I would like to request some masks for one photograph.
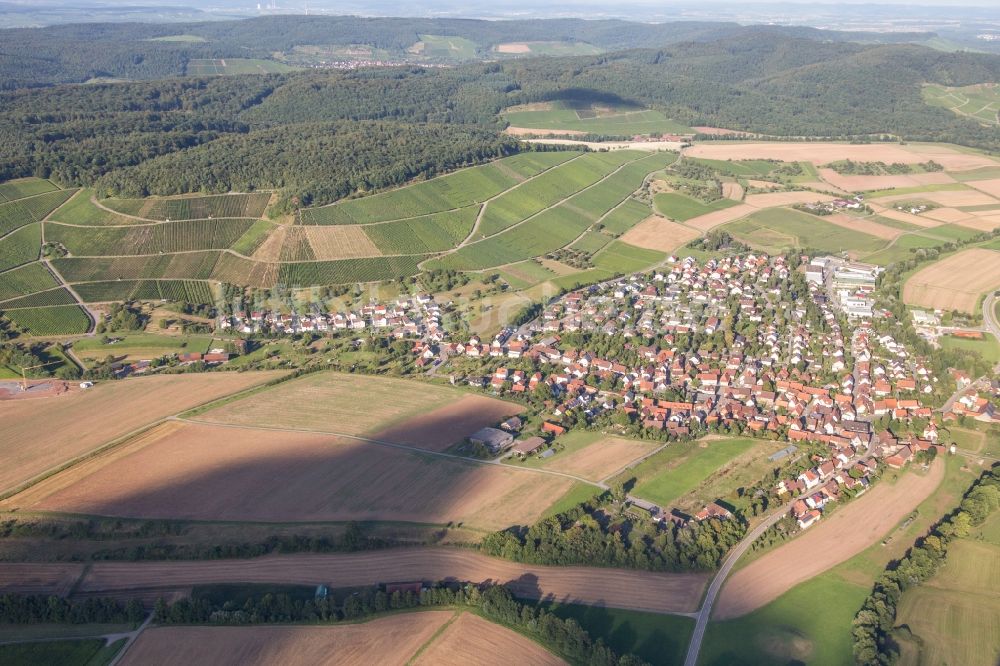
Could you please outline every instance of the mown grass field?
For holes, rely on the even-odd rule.
[[[187,75],[200,77],[226,75],[286,73],[297,69],[283,63],[272,60],[236,58],[228,58],[224,59],[192,59],[188,61],[186,68]]]
[[[635,477],[638,481],[633,491],[635,495],[666,507],[696,488],[712,475],[715,471],[730,461],[758,444],[755,440],[743,439],[728,439],[675,444],[670,446],[637,467],[624,473],[622,477]]]
[[[949,548],[945,564],[934,577],[921,586],[906,591],[900,600],[896,621],[897,626],[906,625],[914,638],[905,641],[902,664],[923,665],[951,663],[973,666],[994,666],[1000,650],[1000,518],[995,513],[982,528],[976,530],[970,537],[953,542]]]
[[[748,218],[727,224],[722,227],[739,240],[751,246],[776,254],[783,250],[797,247],[837,253],[850,250],[860,254],[868,254],[881,249],[886,245],[886,241],[871,235],[823,221],[822,217],[811,215],[790,209],[776,208],[761,211],[753,214]]]
[[[938,339],[944,349],[959,349],[976,352],[987,361],[993,364],[1000,362],[1000,344],[990,333],[984,333],[984,338],[979,340],[960,338],[948,335],[943,336]]]
[[[566,130],[617,136],[626,135],[677,133],[692,133],[691,128],[670,119],[660,112],[633,106],[571,101],[551,102],[545,110],[519,110],[515,107],[504,112],[503,117],[514,127],[545,130]]]
[[[739,202],[729,199],[719,199],[711,203],[707,204],[686,195],[671,192],[657,194],[654,198],[654,208],[662,215],[676,221],[684,221],[719,210],[735,206]]]
[[[422,46],[411,47],[412,52],[433,59],[453,60],[462,61],[475,59],[478,47],[476,43],[465,38],[454,36],[446,36],[426,34],[421,34],[419,43]]]
[[[208,351],[213,341],[212,336],[172,336],[142,333],[114,337],[115,343],[105,345],[100,338],[89,338],[80,340],[74,343],[73,348],[76,354],[84,360],[100,360],[109,355],[131,359],[149,359],[172,353],[204,353]]]

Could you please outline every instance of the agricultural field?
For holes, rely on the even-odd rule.
[[[862,255],[876,251],[886,246],[886,241],[872,235],[824,221],[821,217],[793,210],[779,208],[760,211],[753,214],[748,218],[728,224],[724,228],[742,242],[769,252],[777,253],[790,248],[810,248],[825,252],[837,253],[847,251]]]
[[[56,287],[58,283],[48,270],[40,263],[32,263],[16,269],[0,273],[0,302],[5,301]]]
[[[53,260],[52,265],[65,280],[72,283],[117,280],[156,279],[173,279],[206,280],[214,277],[213,271],[220,258],[219,251],[198,251],[171,255],[111,257],[66,257]]]
[[[412,219],[365,226],[361,228],[380,253],[388,255],[438,252],[450,249],[456,246],[466,238],[472,230],[480,210],[480,206],[471,206],[459,210],[435,214]],[[332,227],[336,229],[347,228],[355,229],[358,227]],[[317,228],[310,227],[310,232]]]
[[[248,257],[256,252],[268,237],[278,227],[274,224],[266,220],[256,220],[230,247],[233,251],[241,255]]]
[[[94,203],[95,197],[93,190],[84,188],[80,190],[63,206],[53,214],[52,221],[63,222],[68,224],[102,226],[100,225],[122,226],[130,224],[141,224],[143,220],[137,220],[102,207]]]
[[[927,84],[922,87],[923,100],[928,104],[948,109],[956,114],[968,117],[987,125],[1000,125],[1000,87],[995,83],[989,84],[980,84],[961,87],[950,87],[934,84]]]
[[[363,521],[395,521],[438,524],[457,523],[469,528],[490,531],[535,521],[574,484],[571,479],[545,476],[503,466],[486,464],[320,433],[170,421],[153,428],[106,456],[87,461],[38,484],[11,500],[26,508],[121,517],[268,522]]]
[[[501,115],[512,127],[535,130],[540,134],[554,133],[585,134],[597,134],[619,136],[627,136],[657,134],[679,134],[692,133],[691,128],[669,119],[661,112],[623,104],[613,105],[586,101],[564,100],[555,102],[532,104],[508,109]]]
[[[157,376],[102,383],[86,391],[75,391],[53,398],[6,402],[0,416],[0,430],[6,434],[0,442],[0,456],[5,462],[0,471],[0,493],[40,474],[159,419],[279,377],[281,373],[253,373],[247,372]],[[31,448],[23,446],[24,441],[33,441]],[[36,436],[41,430],[47,434],[43,439]]]
[[[110,355],[127,360],[148,359],[171,353],[187,353],[191,352],[204,353],[208,351],[212,342],[211,336],[172,336],[138,333],[114,337],[115,342],[106,344],[98,338],[89,338],[77,341],[73,345],[74,352],[83,361],[101,360]]]
[[[904,285],[902,297],[905,303],[916,306],[954,310],[971,314],[975,311],[981,295],[1000,287],[1000,252],[982,248],[970,248],[956,253],[923,268],[911,276]]]
[[[235,243],[250,229],[254,222],[247,219],[205,219],[201,220],[168,222],[120,227],[104,226],[100,227],[74,226],[47,222],[45,240],[60,243],[74,256],[147,255],[217,249],[227,249]]]
[[[0,184],[0,201],[10,201],[58,190],[59,188],[49,180],[34,177],[11,180]]]
[[[614,234],[620,234],[624,233],[646,218],[652,213],[648,205],[635,199],[629,198],[605,217],[601,222],[603,229]]]
[[[73,190],[59,190],[0,204],[0,236],[8,233],[31,223],[40,221],[47,217],[52,211],[61,205],[73,195]]]
[[[0,644],[0,662],[8,666],[29,666],[37,664],[60,664],[60,666],[102,666],[111,662],[117,653],[124,646],[124,640],[119,640],[109,645],[105,645],[105,639],[91,639],[43,641],[29,643]]]
[[[5,236],[0,242],[0,272],[35,261],[39,258],[41,250],[41,223],[31,223]]]
[[[905,640],[900,663],[914,666],[926,664],[959,663],[971,666],[993,666],[1000,651],[1000,541],[997,537],[1000,520],[995,515],[969,537],[954,541],[949,547],[945,564],[935,576],[920,586],[909,589],[903,594],[898,606],[896,621],[897,626],[907,625],[912,636],[911,640]]]
[[[328,664],[333,654],[340,663],[371,663],[404,664],[425,644],[435,639],[453,616],[453,612],[444,609],[395,615],[357,624],[330,626],[182,627],[158,627],[144,631],[137,642],[125,655],[121,663],[125,666],[152,664],[184,666],[190,664],[207,664],[243,666],[283,663]]]
[[[595,432],[572,432],[554,441],[555,454],[548,458],[539,458],[535,456],[523,463],[511,461],[512,466],[524,465],[543,468],[567,473],[593,481],[600,481],[613,475],[643,456],[651,454],[659,447],[659,443],[634,440],[610,436],[603,436]]]
[[[534,41],[530,42],[511,42],[499,44],[493,47],[494,53],[511,56],[551,56],[555,57],[572,56],[597,55],[605,51],[601,48],[585,42],[569,41]]]
[[[201,196],[189,196],[168,198],[126,199],[105,199],[101,204],[119,213],[156,221],[169,221],[192,220],[212,218],[260,218],[263,214],[271,195],[267,193],[252,193],[248,194],[232,194]]]
[[[568,152],[528,153],[514,156],[488,164],[464,169],[442,176],[381,193],[317,208],[307,208],[301,211],[301,224],[366,224],[417,217],[462,208],[482,202],[542,172],[580,154]]]
[[[408,52],[430,60],[465,61],[475,59],[478,47],[476,43],[464,38],[456,36],[445,36],[425,34],[419,36],[421,40],[408,48]]]
[[[91,320],[85,311],[78,305],[54,305],[42,307],[22,307],[18,309],[2,309],[11,306],[10,302],[0,305],[0,314],[10,320],[18,327],[26,331],[29,336],[45,336],[68,335],[87,333],[91,327]]]
[[[623,234],[620,239],[623,242],[637,247],[664,252],[671,252],[701,236],[701,231],[659,216],[654,215],[647,218]]]
[[[69,291],[61,287],[38,292],[10,300],[0,303],[0,308],[6,310],[10,310],[22,308],[30,308],[76,304],[77,302]]]
[[[222,406],[197,416],[200,422],[229,425],[304,430],[350,435],[368,435],[375,438],[440,451],[481,427],[493,424],[522,410],[518,405],[477,395],[466,394],[454,388],[385,377],[324,372],[312,374],[280,385],[274,388]],[[362,414],[356,407],[359,403],[369,406]]]
[[[654,207],[659,214],[670,219],[681,222],[717,211],[735,206],[739,203],[730,199],[723,198],[707,204],[688,196],[672,192],[667,192],[654,195]]]
[[[274,60],[237,58],[228,58],[226,59],[192,59],[188,61],[186,68],[186,75],[200,77],[226,75],[257,74],[284,73],[295,71],[296,68]]]
[[[807,162],[819,166],[842,160],[852,160],[856,162],[874,162],[916,164],[932,161],[942,165],[947,172],[999,166],[993,158],[977,153],[942,144],[909,143],[905,145],[890,143],[857,144],[809,142],[798,143],[788,142],[760,143],[739,141],[735,142],[707,142],[699,144],[685,150],[685,157],[721,160],[774,160],[786,162]]]

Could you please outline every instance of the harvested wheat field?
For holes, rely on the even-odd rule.
[[[533,666],[558,666],[566,663],[534,641],[520,634],[466,611],[453,620],[412,663],[419,666],[466,666],[472,664],[487,666],[506,666],[510,664],[529,664]]]
[[[187,627],[181,626],[157,627],[145,630],[119,663],[127,665],[189,666],[193,665],[236,666],[283,664],[356,664],[360,666],[375,664],[405,664],[453,615],[452,611],[441,610],[409,613],[385,617],[361,624],[322,626]]]
[[[722,193],[725,198],[738,201],[743,199],[744,192],[743,188],[738,182],[724,182],[722,185]]]
[[[1000,179],[992,179],[988,180],[967,182],[966,184],[978,190],[986,193],[996,198],[1000,199]]]
[[[177,422],[168,422],[107,455],[84,463],[44,481],[5,502],[9,506],[120,517],[283,522],[377,520],[442,524],[454,521],[475,529],[494,530],[517,524],[530,524],[569,490],[573,480],[520,469],[411,452],[388,446],[308,432],[289,432]]]
[[[982,294],[1000,287],[1000,252],[979,248],[972,248],[959,252],[932,264],[912,275],[905,284],[903,290],[904,303],[925,307],[973,313]]]
[[[924,192],[913,194],[898,194],[882,197],[878,197],[877,202],[882,203],[912,200],[916,198],[927,200],[945,207],[983,206],[994,205],[1000,206],[1000,201],[986,193],[970,189],[962,190],[948,190]]]
[[[489,582],[508,585],[516,595],[531,599],[548,598],[561,603],[578,603],[663,613],[683,613],[696,611],[710,574],[668,573],[591,567],[530,565],[486,556],[469,549],[441,547],[412,547],[344,554],[309,554],[268,556],[245,560],[115,562],[105,561],[91,564],[77,590],[82,593],[103,594],[135,589],[180,589],[217,583],[326,584],[332,588],[370,585],[401,580]],[[0,563],[0,570],[12,565]]]
[[[992,215],[985,215],[971,216],[956,223],[962,226],[980,231],[991,231],[1000,226],[1000,214],[994,214]]]
[[[56,397],[2,402],[0,406],[0,458],[4,463],[0,468],[0,490],[11,488],[113,440],[160,419],[279,377],[281,372],[245,372],[151,376],[101,383],[87,391],[72,391]]]
[[[274,388],[225,405],[197,416],[199,421],[224,424],[319,431],[342,434],[357,435],[386,427],[445,405],[464,395],[455,389],[402,379],[321,371],[282,384]]]
[[[275,262],[279,261],[282,247],[285,243],[289,228],[289,225],[282,225],[273,229],[251,256],[254,259],[261,262]]]
[[[376,257],[382,254],[366,234],[361,227],[350,225],[310,225],[304,227],[306,236],[317,260],[328,260],[367,257]]]
[[[516,404],[480,395],[465,395],[456,401],[429,412],[414,416],[398,424],[377,432],[371,437],[375,439],[414,446],[418,448],[434,451],[442,451],[459,442],[482,427],[491,426],[523,411],[523,407]]]
[[[655,442],[645,442],[614,437],[607,437],[586,446],[563,457],[557,456],[545,468],[573,474],[588,479],[599,481],[611,476],[643,456],[652,453],[659,445]]]
[[[822,217],[822,220],[842,227],[859,231],[865,233],[887,240],[892,240],[903,234],[903,230],[884,225],[869,219],[861,218],[855,218],[842,213]]]
[[[913,472],[906,473],[893,485],[883,482],[846,506],[837,510],[801,535],[769,552],[736,572],[725,583],[715,607],[712,619],[727,619],[744,615],[774,600],[795,586],[831,568],[873,545],[911,512],[939,486],[945,474],[945,462],[940,460],[933,463],[929,472],[920,474]]]
[[[925,185],[951,183],[956,182],[951,176],[943,172],[922,173],[918,174],[890,175],[867,176],[863,175],[843,175],[830,168],[822,168],[818,171],[823,180],[838,188],[853,192],[858,192],[922,186]]]
[[[702,232],[706,232],[720,225],[740,219],[758,211],[757,207],[744,203],[696,217],[690,219],[685,222],[686,226],[694,228]]]
[[[5,563],[0,566],[0,593],[19,594],[36,594],[64,596],[68,594],[76,581],[80,578],[84,570],[84,564]]]
[[[736,142],[732,143],[707,142],[685,149],[684,154],[690,157],[724,160],[734,160],[771,159],[789,162],[804,161],[819,165],[847,159],[859,162],[881,161],[887,163],[897,162],[911,164],[933,160],[952,172],[992,166],[996,166],[997,162],[983,155],[964,153],[947,146],[933,144],[921,145],[873,144],[855,145],[844,143],[796,143],[786,142],[764,143]]]
[[[637,247],[665,252],[671,252],[700,236],[701,232],[684,224],[674,222],[666,218],[654,215],[647,218],[627,231],[620,239],[623,242]]]
[[[928,218],[944,223],[953,223],[973,217],[970,213],[958,210],[959,209],[945,207],[926,211],[921,216]]]
[[[526,43],[504,43],[496,46],[496,51],[500,53],[513,54],[522,54],[531,52],[531,47]]]

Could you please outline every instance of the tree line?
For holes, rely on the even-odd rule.
[[[137,600],[132,600],[124,604],[112,598],[90,598],[72,601],[58,596],[4,594],[0,596],[0,623],[11,624],[28,624],[49,623],[72,624],[134,624],[143,620],[145,613],[142,604]]]
[[[744,537],[747,527],[746,522],[737,516],[727,520],[712,519],[680,526],[671,522],[656,524],[650,519],[636,519],[625,515],[625,496],[621,487],[614,491],[608,491],[563,513],[539,521],[529,527],[515,527],[487,535],[481,543],[482,550],[490,555],[522,562],[555,565],[577,565],[619,567],[673,572],[714,570],[719,566],[727,552]]]
[[[983,524],[990,515],[1000,507],[1000,475],[996,467],[983,474],[966,494],[957,509],[931,528],[927,535],[919,539],[903,559],[893,563],[876,581],[871,593],[854,619],[852,630],[854,658],[858,664],[873,664],[886,665],[898,663],[899,649],[892,636],[894,628],[898,603],[907,589],[920,585],[934,576],[946,559],[948,547],[953,540],[968,536],[972,528]]]
[[[390,595],[379,587],[366,588],[339,601],[332,595],[304,598],[285,593],[266,593],[259,596],[249,596],[243,601],[223,601],[201,596],[191,599],[182,599],[170,604],[161,598],[156,602],[153,619],[160,624],[190,624],[245,625],[276,623],[329,623],[364,620],[386,613],[424,607],[465,607],[491,621],[527,635],[547,646],[571,663],[598,666],[640,666],[646,663],[634,655],[618,655],[600,639],[594,640],[574,619],[562,619],[542,609],[519,602],[505,586],[439,585],[423,588],[419,593],[395,591]]]

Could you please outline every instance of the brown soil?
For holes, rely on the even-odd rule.
[[[443,451],[483,427],[494,425],[510,416],[523,412],[523,407],[512,403],[477,395],[467,395],[455,402],[418,416],[408,419],[401,423],[375,433],[371,438],[404,444],[434,451]]]
[[[726,182],[722,184],[722,193],[725,198],[737,201],[742,200],[744,193],[742,186],[738,183],[734,182]]]
[[[406,664],[412,655],[438,631],[454,614],[449,611],[428,611],[385,617],[361,624],[334,626],[177,627],[158,627],[145,630],[120,661],[125,666],[155,664],[163,666],[189,666],[193,664],[211,664],[215,666],[243,666],[281,664],[355,664],[361,666],[376,664]]]
[[[652,452],[657,446],[653,443],[610,437],[593,443],[582,449],[569,454],[558,454],[546,468],[569,473],[597,481],[607,478],[641,457]]]
[[[992,179],[988,180],[971,182],[965,183],[968,185],[999,199],[1000,199],[1000,179]]]
[[[496,47],[497,52],[509,54],[522,54],[531,52],[531,48],[529,44],[523,43],[506,43],[500,44]]]
[[[926,474],[906,472],[894,485],[884,481],[864,495],[824,519],[800,536],[766,554],[735,573],[724,585],[713,613],[714,619],[727,619],[741,616],[765,605],[793,587],[831,568],[873,545],[935,491],[944,477],[945,463],[937,460]]]
[[[534,666],[558,666],[566,663],[529,638],[470,613],[463,613],[455,620],[412,663],[416,666],[465,666],[472,664],[487,666],[506,666],[510,664],[530,664]]]
[[[951,171],[958,171],[998,165],[996,161],[983,155],[963,153],[949,147],[940,145],[921,145],[873,144],[857,145],[834,143],[793,143],[789,142],[759,143],[744,142],[728,143],[707,142],[686,149],[685,154],[692,157],[727,160],[760,159],[772,159],[791,162],[796,161],[805,161],[820,165],[844,159],[850,159],[858,162],[881,161],[887,163],[897,162],[911,164],[933,160]]]
[[[0,413],[0,461],[0,489],[7,489],[152,422],[278,377],[283,373],[217,373],[143,377],[114,382],[101,382],[91,389],[74,391],[47,400],[22,400],[5,402]]]
[[[663,217],[655,215],[647,218],[626,232],[620,240],[633,246],[665,252],[671,252],[701,235],[700,231],[683,224],[677,223]]]
[[[604,568],[528,565],[485,556],[469,549],[416,547],[348,554],[311,554],[270,556],[247,560],[175,561],[155,562],[94,562],[78,588],[80,592],[103,593],[134,589],[176,589],[216,583],[326,584],[332,587],[360,586],[395,581],[458,581],[508,583],[518,596],[534,599],[551,597],[555,601],[567,603],[599,604],[613,607],[663,613],[696,611],[709,574],[677,574]],[[0,564],[0,571],[13,565]]]
[[[972,217],[970,213],[953,208],[940,208],[923,212],[921,216],[945,223],[952,223]]]
[[[573,480],[502,466],[439,458],[360,441],[321,434],[169,422],[108,456],[68,470],[7,501],[8,505],[58,511],[123,517],[284,522],[374,520],[440,524],[454,522],[489,531],[533,522],[571,487]]]
[[[904,285],[903,298],[906,303],[926,307],[961,311],[972,314],[977,306],[979,295],[1000,287],[1000,252],[979,248],[972,248],[957,253],[930,265],[911,276]]]
[[[303,228],[317,260],[333,260],[338,259],[382,256],[380,251],[360,227],[351,225],[330,225],[326,226],[307,226]]]

